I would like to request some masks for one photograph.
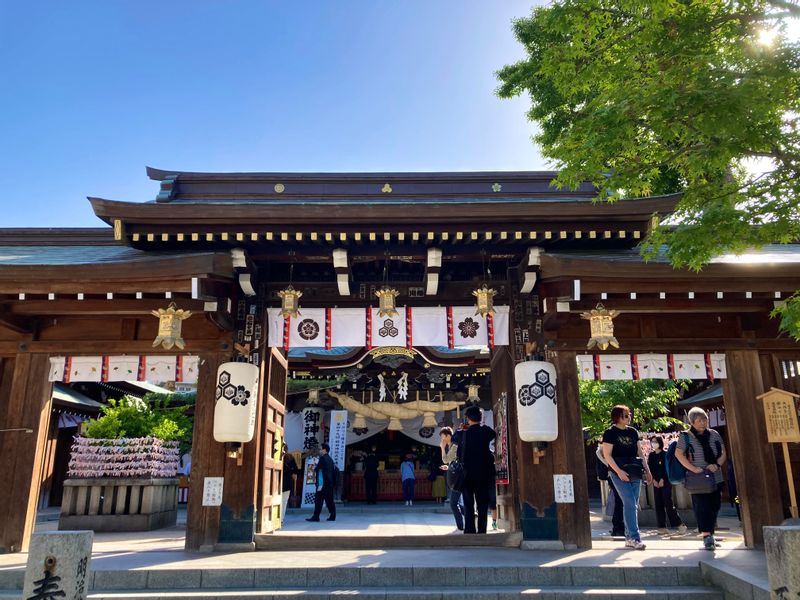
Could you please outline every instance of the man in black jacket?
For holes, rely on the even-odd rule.
[[[326,442],[320,445],[320,455],[316,470],[316,484],[315,509],[312,517],[306,519],[307,521],[316,522],[320,521],[320,516],[324,500],[329,513],[328,521],[335,521],[336,517],[336,509],[334,501],[334,489],[335,485],[334,476],[334,464],[333,460],[329,455],[330,447]]]
[[[490,443],[495,437],[495,431],[487,426],[481,425],[482,411],[478,406],[473,405],[467,408],[465,412],[469,427],[462,434],[459,446],[459,453],[463,462],[466,474],[464,486],[462,492],[464,503],[464,534],[486,533],[489,497],[489,485],[494,484],[494,457],[490,449]],[[477,506],[477,532],[474,516],[476,504]]]

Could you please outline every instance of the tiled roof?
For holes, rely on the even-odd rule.
[[[140,262],[162,258],[194,255],[183,253],[144,251],[125,246],[93,246],[0,246],[0,266],[6,265],[13,266],[69,265]]]

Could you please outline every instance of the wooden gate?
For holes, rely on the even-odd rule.
[[[264,400],[262,404],[263,409],[259,422],[262,443],[259,465],[259,475],[257,504],[258,512],[257,533],[269,533],[280,526],[280,516],[282,480],[282,468],[281,451],[284,438],[284,427],[288,366],[287,360],[278,348],[271,348],[263,364]]]

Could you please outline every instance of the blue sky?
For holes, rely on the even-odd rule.
[[[529,139],[535,129],[526,120],[527,99],[501,100],[494,95],[496,70],[524,55],[511,32],[511,18],[528,15],[535,0],[439,0],[237,1],[103,0],[49,1],[8,0],[0,4],[0,194],[0,227],[100,226],[85,196],[134,201],[153,200],[158,187],[145,176],[144,166],[190,171],[390,171],[533,170],[548,168]]]

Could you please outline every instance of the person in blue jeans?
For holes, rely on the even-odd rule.
[[[407,456],[404,462],[401,463],[401,473],[403,497],[405,501],[405,506],[413,506],[414,490],[416,481],[414,464],[410,457]]]
[[[446,426],[441,428],[440,433],[440,446],[443,464],[439,468],[446,472],[450,463],[457,458],[457,445],[453,440],[453,430]],[[455,520],[458,531],[464,529],[464,524],[463,513],[459,504],[461,497],[461,492],[452,489],[448,486],[448,494],[449,504]]]
[[[609,476],[622,500],[626,542],[625,547],[643,551],[646,547],[641,539],[638,523],[638,506],[643,476],[649,484],[652,479],[640,445],[638,431],[629,425],[632,415],[629,407],[617,404],[611,411],[612,426],[605,431],[602,438],[603,454],[609,469]]]

